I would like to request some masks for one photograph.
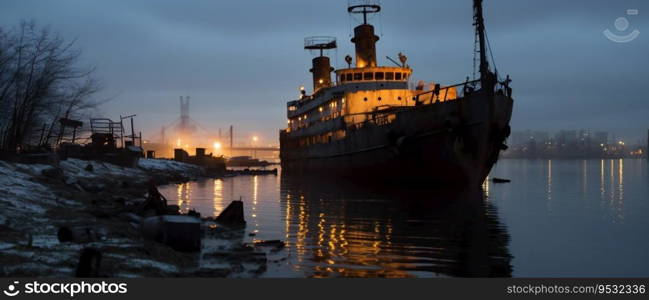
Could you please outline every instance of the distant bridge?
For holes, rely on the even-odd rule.
[[[280,148],[278,147],[253,147],[245,146],[243,147],[231,147],[233,148],[227,147],[223,147],[223,150],[228,151],[280,151]]]

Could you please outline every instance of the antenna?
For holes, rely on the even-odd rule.
[[[402,67],[402,65],[401,65],[393,59],[391,57],[387,56],[385,57],[397,66],[400,67]]]
[[[372,14],[380,12],[381,8],[381,6],[377,4],[371,4],[370,5],[371,1],[362,1],[366,3],[364,4],[352,5],[348,6],[348,13],[353,14],[363,14],[363,24],[367,24],[367,14]]]
[[[319,56],[324,56],[324,51],[337,48],[337,43],[335,37],[325,36],[313,36],[305,38],[304,43],[304,49],[311,51],[319,51]]]

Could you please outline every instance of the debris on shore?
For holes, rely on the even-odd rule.
[[[497,183],[508,183],[512,181],[510,179],[506,179],[495,177],[493,179],[492,177],[492,182]]]
[[[200,218],[200,214],[180,215],[177,205],[166,205],[164,211],[150,202],[151,186],[193,180],[205,176],[205,169],[198,166],[170,160],[152,159],[140,159],[136,168],[122,167],[105,162],[91,161],[70,158],[55,164],[23,164],[0,161],[0,225],[0,276],[79,277],[167,277],[171,276],[256,277],[266,271],[266,249],[244,244],[245,232],[242,203],[234,200],[227,218]]]

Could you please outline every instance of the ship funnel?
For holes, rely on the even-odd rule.
[[[351,14],[363,14],[363,24],[360,25],[354,28],[354,37],[350,40],[355,44],[356,56],[356,67],[360,68],[367,67],[377,67],[376,50],[376,43],[380,38],[374,34],[374,27],[367,23],[367,15],[380,12],[381,8],[379,5],[371,4],[361,4],[359,5],[353,5],[348,7],[348,12]]]
[[[337,48],[335,37],[321,37],[313,37],[305,38],[305,44],[304,49],[318,52],[319,56],[313,58],[311,71],[313,75],[313,85],[314,93],[323,88],[332,86],[331,77],[331,72],[334,70],[331,66],[330,60],[328,56],[325,56],[325,51]]]

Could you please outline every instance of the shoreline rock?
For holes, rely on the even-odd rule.
[[[200,167],[168,160],[154,159],[141,159],[137,168],[126,168],[99,161],[87,161],[70,158],[51,165],[10,163],[0,160],[0,192],[8,195],[0,200],[0,220],[4,220],[0,230],[0,245],[4,254],[0,257],[0,276],[75,277],[81,249],[91,247],[102,254],[101,269],[91,273],[109,277],[214,276],[256,277],[266,268],[265,262],[260,259],[241,265],[227,257],[236,256],[243,244],[243,232],[236,234],[231,230],[210,230],[206,222],[199,222],[200,232],[205,233],[203,238],[218,241],[221,252],[230,252],[223,261],[216,257],[200,258],[206,253],[217,251],[202,246],[199,253],[181,253],[164,244],[145,240],[139,229],[144,219],[133,212],[145,199],[148,185],[151,181],[158,185],[186,182],[204,177],[206,173]],[[101,238],[88,238],[83,231],[77,232],[76,228],[102,228]],[[59,241],[59,228],[69,228],[62,231],[64,242]],[[204,259],[212,262],[208,266],[202,265]]]

